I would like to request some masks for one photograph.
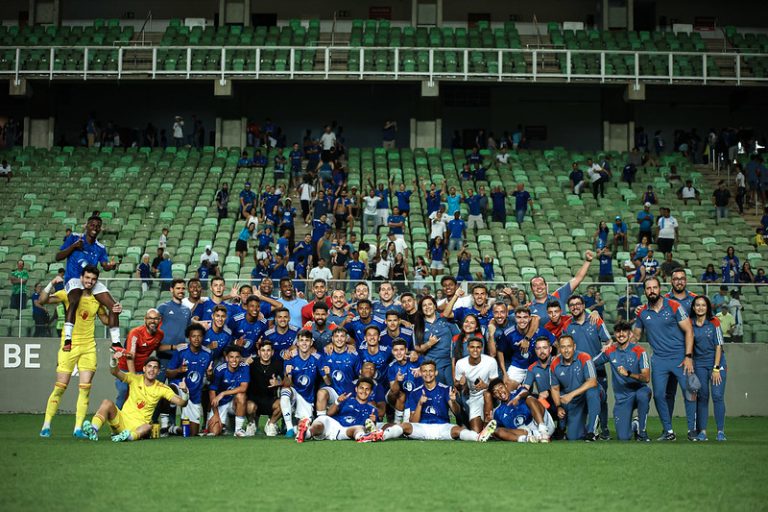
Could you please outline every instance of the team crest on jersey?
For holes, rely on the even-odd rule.
[[[349,424],[353,424],[356,422],[356,418],[352,416],[345,416],[344,418],[345,422]]]
[[[403,386],[405,390],[409,392],[412,391],[413,387],[413,383],[409,381],[405,381]]]
[[[342,381],[344,378],[344,373],[338,370],[334,370],[336,371],[333,371],[332,376],[333,380],[337,381],[338,382]]]
[[[192,371],[187,375],[187,380],[191,383],[196,383],[200,380],[200,376],[198,372],[196,371]]]
[[[516,415],[513,421],[515,427],[520,427],[524,425],[525,423],[525,417],[520,415]]]
[[[143,409],[145,406],[146,405],[144,401],[141,401],[137,402],[137,408],[139,409]]]
[[[305,375],[301,375],[298,379],[298,383],[302,386],[306,386],[309,385],[309,377],[308,377]]]
[[[436,409],[432,406],[427,406],[429,407],[426,407],[425,411],[427,414],[436,415],[437,413]]]
[[[82,311],[81,315],[80,315],[82,319],[84,321],[88,319],[89,315],[88,311]]]

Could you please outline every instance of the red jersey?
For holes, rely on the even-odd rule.
[[[557,339],[561,336],[563,332],[570,324],[572,320],[572,316],[568,315],[561,315],[560,321],[556,326],[551,320],[545,324],[544,328],[553,335]]]
[[[126,352],[133,354],[133,359],[136,372],[141,372],[147,360],[160,344],[164,337],[163,331],[159,330],[154,335],[150,335],[144,325],[133,329],[128,334],[125,347]],[[128,371],[127,361],[124,357],[119,360],[119,368],[123,371]]]
[[[313,321],[313,308],[317,300],[313,300],[303,307],[301,311],[302,317],[302,325]],[[326,296],[325,299],[326,304],[329,309],[331,308],[331,300],[330,296]]]

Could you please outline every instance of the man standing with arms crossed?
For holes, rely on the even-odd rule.
[[[676,441],[676,436],[672,427],[672,410],[665,394],[669,377],[673,376],[677,379],[685,395],[685,385],[688,375],[693,373],[693,350],[694,346],[693,331],[688,315],[678,301],[660,297],[660,282],[658,278],[650,278],[645,281],[644,288],[648,304],[639,308],[633,331],[635,339],[639,340],[644,330],[649,343],[653,349],[651,374],[655,405],[664,430],[658,441]],[[685,399],[685,407],[690,439],[695,435],[695,424],[696,402]]]

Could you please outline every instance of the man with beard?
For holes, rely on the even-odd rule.
[[[550,388],[553,401],[557,408],[557,419],[566,421],[566,435],[568,440],[585,440],[592,443],[598,439],[594,432],[598,420],[599,406],[599,394],[594,365],[590,356],[586,353],[577,351],[573,338],[564,333],[558,341],[559,355],[554,358],[550,366]]]
[[[302,325],[310,320],[304,320],[304,311],[309,304],[305,299],[296,296],[293,284],[290,278],[285,277],[280,280],[280,292],[279,307],[288,309],[290,318],[290,325],[300,329]],[[325,282],[322,280],[322,287],[325,288]],[[318,286],[315,283],[314,287]]]
[[[553,418],[557,418],[557,409],[551,397],[550,366],[552,359],[552,346],[548,338],[544,337],[539,337],[534,342],[534,350],[537,358],[535,362],[529,366],[524,380],[521,386],[520,399],[525,400],[526,396],[530,394],[536,397],[546,409]],[[556,439],[562,439],[562,429],[558,427],[552,437]],[[532,393],[535,385],[536,393]]]
[[[331,297],[331,303],[330,307],[326,307],[327,315],[327,322],[330,324],[340,325],[346,320],[350,306],[347,303],[345,294],[343,290],[337,289],[332,292]],[[325,306],[325,304],[321,302],[322,305]],[[314,308],[313,310],[313,316],[314,314]]]
[[[548,303],[554,300],[559,302],[562,309],[565,309],[566,302],[571,295],[588,274],[589,268],[595,256],[592,251],[587,250],[585,253],[585,261],[574,276],[552,294],[549,293],[548,287],[545,278],[541,276],[536,276],[530,279],[530,286],[533,299],[529,305],[531,312],[539,317],[544,324],[549,321],[549,316],[547,312]]]
[[[325,347],[331,343],[333,332],[339,327],[334,323],[328,322],[328,307],[322,302],[315,304],[313,308],[313,321],[305,324],[303,329],[311,332],[313,340],[313,346],[318,352],[322,351]]]
[[[510,328],[514,328],[516,324],[514,315],[510,315],[508,305],[504,302],[497,302],[493,304],[492,312],[493,316],[491,320],[488,324],[486,335],[487,340],[488,354],[492,357],[497,357],[497,348],[500,338],[504,335],[504,331]]]
[[[329,307],[331,306],[331,302],[330,298],[327,294],[327,282],[323,279],[315,279],[312,284],[312,288],[313,298],[301,307],[301,321],[299,325],[303,324],[312,320],[314,303],[323,302]],[[292,315],[292,323],[299,321],[293,319],[293,312]],[[281,284],[281,291],[282,289],[282,282]]]
[[[530,340],[545,337],[550,340],[550,345],[555,342],[554,337],[547,331],[542,328],[537,330],[532,338],[527,334],[529,325],[533,317],[528,307],[520,305],[515,311],[515,324],[507,327],[498,338],[496,357],[500,366],[504,371],[504,381],[513,389],[520,385],[525,380],[527,369],[531,363],[530,352]]]
[[[639,340],[645,330],[647,339],[653,350],[651,361],[651,374],[655,405],[664,430],[658,441],[676,441],[676,436],[672,427],[672,411],[665,394],[670,375],[674,375],[679,383],[685,397],[685,385],[688,375],[693,373],[693,350],[694,346],[693,331],[688,315],[678,301],[660,297],[660,282],[658,278],[648,278],[644,284],[647,305],[639,307],[633,331],[635,339]],[[685,399],[685,406],[689,439],[695,438],[695,424],[696,402]]]

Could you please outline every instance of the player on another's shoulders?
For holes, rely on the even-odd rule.
[[[150,357],[144,365],[144,375],[122,372],[117,366],[117,361],[113,356],[110,360],[110,373],[130,386],[128,397],[122,409],[118,409],[112,401],[104,400],[90,422],[86,420],[83,424],[83,432],[90,440],[98,441],[98,431],[105,422],[109,423],[112,434],[112,441],[116,442],[131,441],[136,441],[150,436],[152,428],[152,417],[158,402],[162,399],[166,399],[176,406],[185,407],[188,402],[188,397],[184,383],[179,386],[180,397],[176,395],[170,387],[158,381],[157,377],[160,371],[160,363],[156,357]]]
[[[306,330],[301,330],[297,336],[297,353],[291,357],[285,360],[283,387],[280,392],[280,406],[286,430],[286,437],[291,438],[296,437],[296,430],[294,426],[294,418],[303,419],[312,417],[314,407],[316,384],[320,376],[320,356],[312,351],[312,333]]]
[[[230,417],[235,416],[234,433],[235,437],[245,437],[246,392],[250,379],[249,368],[242,360],[242,349],[236,345],[231,345],[225,348],[225,361],[215,368],[209,388],[210,406],[207,425],[209,435],[217,436],[223,434],[230,423]]]
[[[247,415],[248,423],[245,432],[250,436],[255,435],[257,428],[259,416],[267,416],[268,420],[264,427],[264,431],[267,437],[275,437],[279,430],[277,424],[281,416],[280,403],[278,396],[278,392],[282,384],[283,366],[283,361],[275,355],[272,343],[267,340],[263,340],[258,351],[258,357],[250,366],[250,380],[247,390]]]
[[[420,367],[421,359],[414,350],[410,356],[407,351],[407,341],[401,338],[395,338],[392,343],[392,350],[393,360],[388,364],[387,377],[389,384],[389,389],[386,394],[386,403],[394,409],[394,423],[401,423],[403,419],[405,404],[410,393],[423,384],[420,374]]]
[[[189,324],[185,333],[189,343],[176,345],[170,362],[166,371],[166,375],[171,384],[179,385],[183,382],[188,390],[189,398],[187,405],[181,411],[181,419],[189,420],[191,435],[196,436],[200,429],[201,421],[203,417],[202,394],[205,378],[211,379],[213,375],[213,358],[210,350],[201,344],[206,331],[201,324]],[[172,434],[180,434],[180,427],[171,427],[168,431]]]
[[[351,392],[344,393],[338,396],[337,401],[330,407],[325,415],[320,415],[310,423],[310,418],[304,418],[299,422],[296,440],[299,444],[309,439],[322,440],[359,440],[365,436],[365,423],[374,424],[378,418],[377,410],[369,401],[374,385],[372,379],[361,377],[354,388],[354,399]]]
[[[532,396],[524,396],[522,392],[524,388],[519,387],[514,392],[510,392],[508,387],[501,378],[495,378],[488,386],[493,400],[499,402],[488,421],[495,420],[497,427],[493,433],[493,437],[500,440],[518,442],[548,442],[555,431],[555,424],[551,416],[540,402]]]
[[[229,345],[233,338],[231,329],[227,326],[228,311],[224,305],[219,305],[214,308],[210,327],[205,333],[203,340],[203,345],[210,350],[214,361],[218,361],[223,356],[225,348]]]
[[[456,400],[456,392],[455,387],[436,382],[437,370],[436,363],[430,360],[422,361],[420,369],[424,384],[412,392],[405,403],[404,423],[400,424],[392,424],[384,425],[383,429],[374,431],[361,438],[358,442],[368,442],[383,441],[400,437],[404,435],[410,439],[425,440],[449,440],[476,441],[485,442],[493,433],[496,427],[496,422],[492,420],[480,434],[458,425],[451,424],[449,420],[449,410],[456,415],[460,414],[460,407]]]
[[[281,307],[274,311],[275,322],[273,326],[264,332],[263,339],[271,343],[274,351],[275,358],[283,362],[285,359],[285,351],[294,345],[299,329],[290,324],[290,313],[288,309]]]

